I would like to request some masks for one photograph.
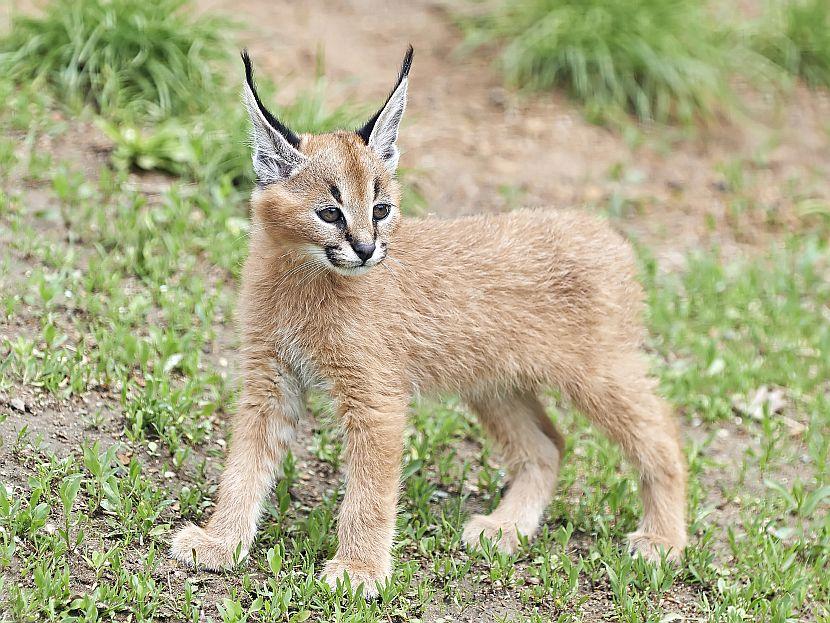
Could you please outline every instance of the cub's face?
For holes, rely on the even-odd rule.
[[[252,123],[252,159],[259,186],[251,199],[257,226],[269,234],[287,253],[300,254],[306,262],[350,276],[363,274],[383,261],[400,218],[400,189],[394,178],[399,156],[397,144],[398,130],[406,106],[408,77],[413,53],[411,45],[405,54],[397,82],[382,108],[359,129],[319,135],[298,136],[263,105],[257,93],[253,77],[253,66],[246,51],[241,55],[246,69],[243,95]]]
[[[300,258],[344,275],[354,276],[366,273],[385,259],[392,238],[400,221],[400,187],[384,164],[370,148],[353,131],[302,137],[299,150],[307,159],[288,180],[256,190],[252,202],[257,223],[284,247]]]

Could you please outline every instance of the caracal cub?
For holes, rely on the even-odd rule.
[[[553,494],[564,444],[538,397],[548,387],[555,387],[621,446],[640,473],[644,514],[638,530],[629,535],[630,548],[653,560],[663,551],[676,560],[686,543],[684,461],[671,411],[655,391],[643,353],[642,297],[631,249],[604,221],[582,213],[558,210],[522,210],[500,215],[450,219],[404,217],[399,209],[400,187],[396,180],[398,129],[405,109],[412,50],[410,46],[396,85],[382,108],[359,130],[298,136],[264,107],[255,89],[250,58],[243,52],[246,75],[244,97],[253,125],[253,161],[258,183],[251,200],[253,225],[239,302],[243,383],[230,450],[213,513],[205,526],[186,525],[173,539],[172,556],[214,570],[232,566],[238,549],[245,555],[253,544],[262,507],[304,412],[303,395],[312,386],[329,390],[346,436],[346,489],[339,515],[337,552],[321,573],[331,585],[348,573],[354,588],[363,582],[365,595],[377,595],[377,584],[389,577],[407,409],[413,393],[454,392],[462,396],[503,453],[511,484],[493,514],[472,516],[464,528],[463,541],[475,547],[482,533],[508,553],[518,547],[517,533],[533,537]]]

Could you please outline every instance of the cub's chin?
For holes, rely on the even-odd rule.
[[[377,265],[361,265],[353,267],[343,267],[330,263],[329,263],[331,270],[341,275],[352,277],[364,275]]]

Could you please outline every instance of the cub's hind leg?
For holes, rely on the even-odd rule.
[[[477,546],[481,534],[496,541],[500,550],[511,553],[517,549],[519,542],[517,532],[530,538],[536,533],[545,509],[551,500],[558,475],[560,461],[564,448],[564,439],[551,422],[538,398],[529,392],[505,396],[477,396],[467,400],[478,416],[483,426],[499,447],[509,473],[510,485],[496,509],[489,515],[474,515],[465,526],[462,538],[466,545]]]
[[[686,529],[685,512],[686,471],[677,425],[668,406],[655,392],[655,382],[648,377],[644,358],[640,352],[629,352],[609,359],[607,365],[579,380],[568,383],[565,388],[577,407],[619,444],[640,473],[641,493],[643,504],[643,516],[637,531],[628,535],[630,548],[650,560],[659,560],[661,548],[673,560],[678,560],[686,543]]]

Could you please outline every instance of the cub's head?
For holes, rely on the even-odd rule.
[[[408,76],[413,54],[411,45],[407,50],[397,82],[383,107],[358,130],[315,135],[297,135],[264,107],[256,91],[251,60],[246,52],[242,53],[245,70],[244,100],[252,121],[253,163],[258,183],[251,199],[255,223],[288,250],[344,275],[360,275],[385,260],[390,238],[400,222],[400,187],[394,178],[400,153],[396,144],[399,126],[406,106]]]

